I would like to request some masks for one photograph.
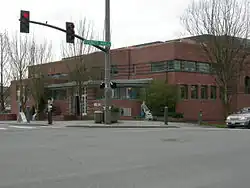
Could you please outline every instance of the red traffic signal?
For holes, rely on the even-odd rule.
[[[28,11],[21,10],[20,19],[20,32],[23,33],[29,33],[29,26],[30,16],[30,12]]]
[[[23,17],[27,19],[29,19],[29,11],[28,13],[27,11],[23,13]]]

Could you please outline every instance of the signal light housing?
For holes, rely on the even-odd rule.
[[[20,32],[23,33],[29,33],[29,26],[30,16],[30,12],[28,11],[21,10],[20,19]]]

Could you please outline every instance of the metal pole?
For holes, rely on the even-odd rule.
[[[3,48],[4,48],[3,44],[4,46],[3,41],[3,36],[1,33],[0,36],[1,42],[0,40],[1,48],[1,61],[0,59],[1,63],[0,61],[1,65],[1,69],[0,67],[1,71],[1,111],[5,110],[4,109],[4,98],[3,83],[3,62],[4,64],[3,60],[4,62],[3,55]]]
[[[105,97],[105,117],[104,115],[105,124],[110,124],[111,122],[110,112],[111,100],[111,91],[112,93],[110,86],[110,46],[106,46],[105,59]],[[110,0],[105,0],[105,40],[106,42],[110,42],[111,41],[110,30]]]

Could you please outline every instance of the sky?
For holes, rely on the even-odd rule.
[[[110,0],[111,8],[111,38],[112,48],[116,48],[156,41],[164,41],[176,38],[181,37],[184,31],[180,23],[180,17],[185,9],[192,0],[128,0],[124,1],[120,0]],[[0,31],[7,30],[9,34],[14,34],[15,32],[19,32],[19,24],[20,10],[30,10],[30,20],[35,21],[44,22],[64,28],[65,28],[65,21],[73,21],[76,25],[79,20],[85,18],[93,24],[94,32],[98,39],[102,38],[104,29],[105,0],[22,0],[7,0],[1,5],[0,20]],[[30,32],[33,33],[36,39],[41,42],[45,39],[52,42],[53,45],[54,59],[57,60],[61,58],[61,53],[60,51],[62,42],[66,42],[65,33],[38,25],[30,24]]]

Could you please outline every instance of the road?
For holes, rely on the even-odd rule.
[[[29,129],[23,128],[11,127],[7,129],[0,129],[0,188],[114,188],[212,188],[249,188],[250,178],[249,180],[250,168],[249,158],[250,156],[250,130],[244,130],[209,129],[201,128],[157,129],[97,129],[75,128],[57,128],[59,129],[45,128]]]

